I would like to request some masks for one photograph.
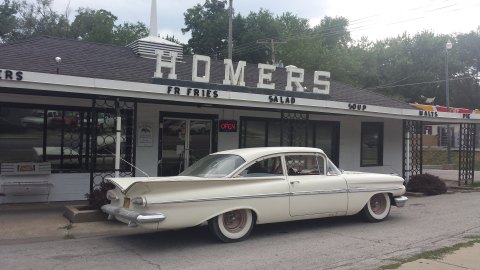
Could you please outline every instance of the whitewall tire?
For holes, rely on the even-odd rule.
[[[254,226],[255,222],[255,216],[250,209],[239,209],[228,212],[222,214],[216,217],[211,219],[208,223],[209,228],[215,237],[221,241],[226,242],[234,242],[241,241],[248,237]]]
[[[367,203],[363,209],[362,213],[365,219],[370,222],[379,222],[385,220],[388,216],[390,212],[391,206],[391,201],[389,195],[385,193],[379,193],[372,196]]]

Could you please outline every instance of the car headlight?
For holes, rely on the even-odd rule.
[[[106,195],[107,199],[111,201],[115,201],[119,199],[117,195],[115,194],[113,190],[109,190]]]
[[[146,198],[142,197],[136,197],[132,199],[132,203],[136,205],[146,206],[147,203]]]

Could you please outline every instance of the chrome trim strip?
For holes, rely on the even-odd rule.
[[[348,191],[350,193],[368,192],[388,191],[392,191],[399,190],[403,189],[405,187],[390,188],[386,188],[386,187],[384,188],[349,188]]]
[[[399,190],[403,187],[399,187],[397,188],[379,188],[371,189],[363,188],[343,189],[321,190],[307,191],[303,191],[292,193],[293,192],[277,193],[263,194],[251,195],[247,195],[231,196],[221,197],[203,198],[180,200],[163,201],[157,202],[149,202],[150,205],[168,204],[179,203],[188,203],[205,202],[226,200],[249,199],[269,198],[274,197],[297,196],[307,196],[323,194],[331,194],[348,193],[367,192],[390,191]]]
[[[347,193],[348,190],[346,189],[334,189],[330,190],[321,190],[307,191],[303,191],[292,193],[291,196],[299,196],[309,195],[328,194],[334,194],[343,193]]]
[[[214,201],[225,200],[246,199],[264,198],[275,197],[282,197],[289,196],[292,194],[289,192],[285,193],[276,193],[266,194],[250,195],[230,196],[224,197],[202,198],[195,199],[181,200],[177,200],[158,202],[153,202],[149,203],[150,205],[155,204],[163,204],[182,203],[203,202]]]

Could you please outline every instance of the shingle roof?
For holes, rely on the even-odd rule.
[[[60,74],[74,76],[147,83],[152,83],[152,78],[155,71],[156,61],[151,59],[142,58],[134,54],[130,48],[119,46],[49,37],[40,37],[16,43],[0,45],[0,68],[45,73],[56,73],[57,64],[54,57],[58,57],[62,59],[59,66]],[[369,91],[360,89],[335,81],[331,81],[330,92],[329,96],[308,93],[312,98],[397,108],[412,108],[409,104]],[[177,63],[176,70],[178,80],[191,81],[192,63],[192,57],[184,57],[182,62]],[[224,77],[224,66],[223,61],[211,61],[211,83],[222,85]],[[255,89],[258,78],[258,69],[256,64],[247,64],[245,71],[245,78],[246,86]],[[272,80],[276,85],[276,89],[284,89],[286,84],[286,73],[284,68],[278,68],[274,74]],[[313,72],[305,71],[305,80],[304,85],[309,89],[313,89]],[[305,96],[306,93],[289,92],[295,96]],[[200,75],[204,71],[199,70]]]

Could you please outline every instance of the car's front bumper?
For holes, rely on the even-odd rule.
[[[153,223],[157,223],[162,221],[166,219],[165,215],[161,213],[140,213],[126,208],[109,205],[105,205],[101,207],[103,212],[109,214],[109,218],[113,217],[118,218],[129,221],[129,225],[138,224]]]
[[[394,196],[395,206],[400,207],[404,207],[407,201],[408,201],[408,197],[404,196],[399,196],[401,197],[395,197]]]

